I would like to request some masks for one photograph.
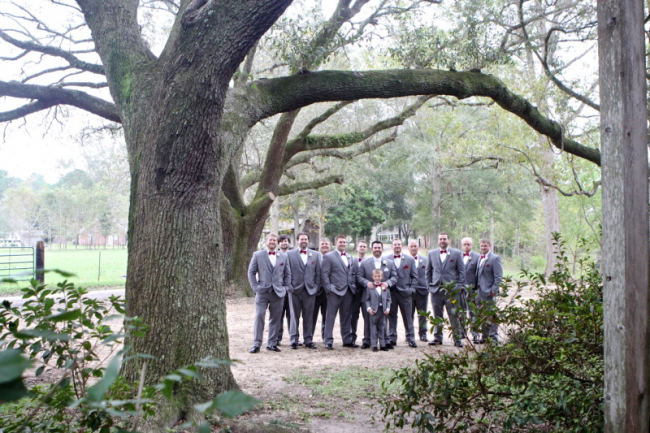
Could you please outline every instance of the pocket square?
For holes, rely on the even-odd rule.
[[[281,263],[280,266],[283,266],[283,263]]]
[[[425,266],[422,266],[422,268],[425,268]]]
[[[452,259],[449,261],[454,262],[454,260]]]
[[[490,265],[488,264],[485,266],[490,267]]]
[[[409,267],[410,266],[406,265],[405,264],[404,269],[408,269]]]

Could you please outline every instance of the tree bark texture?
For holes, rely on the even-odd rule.
[[[632,0],[598,0],[598,27],[600,86],[603,205],[603,238],[605,365],[604,407],[606,432],[640,433],[649,431],[648,390],[649,347],[648,336],[648,276],[649,264],[647,120],[643,2]]]

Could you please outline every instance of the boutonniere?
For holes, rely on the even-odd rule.
[[[404,269],[408,269],[409,267],[410,266],[406,265],[405,264]]]
[[[312,262],[312,265],[316,264],[314,263],[316,262]]]
[[[454,262],[454,260],[452,259],[449,261]]]
[[[308,256],[311,257],[312,257],[312,253],[309,253]]]
[[[382,264],[386,265],[387,264],[386,260],[382,260]]]
[[[485,265],[488,267],[490,267],[490,265],[488,264]]]

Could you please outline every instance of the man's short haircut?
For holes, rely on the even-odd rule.
[[[465,240],[469,240],[471,244],[472,243],[473,245],[473,241],[471,237],[465,237],[461,239],[461,245]]]
[[[401,238],[395,238],[391,241],[394,243],[395,241],[399,241],[401,244],[402,242]]]
[[[323,241],[330,243],[331,245],[331,241],[328,239],[330,238],[324,237],[320,239],[319,244],[322,242],[325,242]]]
[[[281,241],[288,240],[290,244],[290,237],[287,235],[280,235],[278,238],[278,243],[283,242]]]
[[[335,239],[335,242],[339,242],[337,241],[342,238],[343,239],[347,239],[346,236],[342,235],[337,235]]]
[[[363,243],[367,245],[367,242],[364,240],[360,240],[359,239],[358,244]]]
[[[309,238],[309,234],[305,232],[300,232],[297,237],[298,240],[301,236],[306,236],[308,240]]]
[[[271,233],[267,234],[267,235],[265,239],[267,240],[272,237],[276,238],[277,240],[278,236],[278,235],[274,233]]]
[[[377,240],[373,241],[371,246],[373,249],[375,244],[379,244],[382,245],[382,249],[383,247],[383,243],[381,241]]]
[[[444,232],[440,232],[439,235],[439,236],[443,236],[443,235],[447,237],[449,240],[450,238],[450,237],[448,233]]]
[[[480,240],[480,243],[486,243],[491,246],[492,246],[492,244],[490,240],[486,238],[484,238]]]
[[[373,275],[381,275],[383,278],[383,271],[380,269],[373,269],[372,274]]]
[[[419,246],[419,242],[417,240],[413,239],[411,239],[408,244],[409,245],[411,245],[411,243],[415,243],[418,247]]]

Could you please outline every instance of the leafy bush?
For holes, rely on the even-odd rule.
[[[574,281],[568,269],[568,261],[561,247],[558,266],[548,281],[555,285],[548,285],[544,275],[523,272],[537,295],[535,299],[525,301],[519,294],[525,283],[516,284],[517,292],[509,304],[499,309],[484,309],[471,305],[478,315],[474,328],[496,316],[496,321],[507,336],[505,344],[488,344],[480,348],[472,346],[453,355],[428,356],[414,365],[397,371],[391,381],[400,385],[396,394],[385,393],[380,400],[386,428],[410,425],[420,431],[479,432],[497,427],[502,431],[528,431],[597,432],[603,430],[603,321],[602,284],[599,272],[593,263],[581,262],[582,278]],[[507,296],[507,287],[504,283],[501,296]],[[562,246],[558,235],[556,242]]]
[[[141,419],[155,415],[157,404],[162,398],[170,398],[177,383],[184,380],[203,380],[198,368],[220,366],[230,361],[206,360],[171,372],[158,384],[147,386],[129,382],[119,376],[121,363],[128,359],[129,347],[123,345],[125,337],[136,338],[146,333],[146,326],[137,318],[121,317],[125,312],[124,299],[113,296],[104,302],[88,298],[86,290],[66,281],[53,288],[32,280],[29,287],[22,289],[25,304],[18,309],[5,300],[0,308],[0,367],[0,405],[25,398],[12,414],[0,415],[0,432],[29,431],[33,432],[110,431],[136,431]],[[237,391],[231,391],[219,395],[213,400],[193,407],[199,412],[207,415],[217,411],[228,417],[236,416],[249,409],[257,403],[255,399]],[[34,376],[39,377],[47,372],[54,381],[45,385],[35,386],[28,390],[24,382],[25,371],[35,367]],[[112,331],[108,323],[113,318],[123,318],[123,327],[117,332]],[[209,424],[187,423],[198,428],[200,432],[211,431]],[[141,378],[145,377],[147,355],[135,354],[143,360]]]

